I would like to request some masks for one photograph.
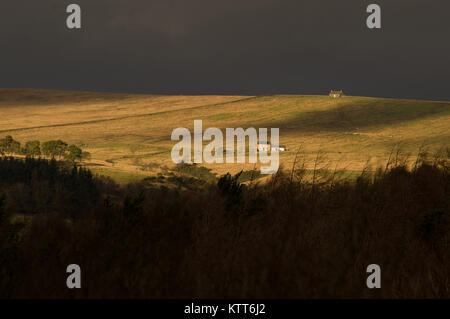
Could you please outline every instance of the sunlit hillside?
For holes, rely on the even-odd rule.
[[[11,134],[17,141],[60,139],[79,146],[92,154],[92,158],[87,165],[99,173],[109,175],[119,180],[132,180],[154,175],[166,167],[173,166],[170,155],[171,149],[176,142],[170,140],[172,130],[178,127],[188,127],[192,132],[194,120],[202,119],[204,128],[217,127],[223,129],[230,127],[280,128],[280,144],[286,145],[288,150],[281,153],[281,164],[287,168],[291,168],[297,153],[297,162],[308,168],[345,169],[349,171],[360,171],[368,164],[373,168],[386,162],[394,148],[399,145],[403,155],[410,153],[412,161],[422,145],[432,150],[450,145],[450,102],[440,102],[354,97],[332,98],[325,96],[176,96],[114,94],[23,89],[0,89],[0,138]],[[254,164],[216,164],[208,166],[217,174],[253,169]]]

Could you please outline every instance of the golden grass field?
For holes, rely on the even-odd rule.
[[[335,99],[325,96],[306,96],[288,95],[266,96],[179,96],[116,94],[27,89],[0,89],[0,138],[10,134],[21,143],[37,139],[42,142],[53,139],[61,139],[71,144],[76,144],[92,154],[92,159],[87,165],[96,172],[110,176],[119,181],[137,180],[160,172],[162,167],[173,167],[170,153],[175,142],[170,139],[172,130],[178,127],[186,127],[193,131],[194,120],[203,119],[203,128],[216,127],[223,129],[230,127],[280,128],[280,144],[287,145],[288,151],[280,153],[280,162],[283,167],[290,169],[300,147],[299,157],[309,170],[318,162],[320,168],[360,171],[369,163],[372,168],[385,164],[393,148],[399,144],[404,154],[410,153],[412,161],[422,145],[432,150],[450,146],[450,102],[439,102],[359,97],[346,97]],[[205,165],[218,174],[253,169],[253,164],[221,164]]]

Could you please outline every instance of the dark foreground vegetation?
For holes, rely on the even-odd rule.
[[[447,158],[432,161],[420,160],[412,169],[399,165],[370,173],[364,173],[354,181],[330,177],[313,183],[303,179],[303,171],[280,172],[266,183],[239,183],[239,176],[222,176],[219,181],[194,189],[153,186],[145,182],[119,186],[109,179],[92,176],[89,171],[78,168],[67,168],[56,161],[3,158],[0,162],[0,297],[5,298],[234,298],[284,298],[377,297],[450,298],[450,173]],[[69,290],[66,286],[66,266],[77,263],[82,268],[82,289]],[[380,264],[382,273],[382,288],[369,290],[366,285],[368,264]]]

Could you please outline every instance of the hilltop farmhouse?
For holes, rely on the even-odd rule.
[[[339,98],[344,96],[344,94],[342,90],[339,91],[331,90],[329,94],[330,97],[335,98]]]

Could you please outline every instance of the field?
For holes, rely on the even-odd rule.
[[[2,89],[0,93],[0,138],[10,135],[23,144],[31,140],[45,141],[59,139],[79,146],[93,155],[83,164],[90,170],[40,158],[0,156],[0,298],[155,298],[233,298],[450,298],[450,102],[415,101],[358,97],[332,98],[325,96],[165,96]],[[261,177],[253,164],[217,164],[209,166],[175,165],[171,160],[171,130],[180,127],[193,128],[194,120],[203,119],[203,128],[280,128],[280,142],[289,150],[280,153],[283,169],[259,182],[252,181]],[[83,269],[82,289],[67,289],[67,265],[74,263]],[[367,289],[367,269],[373,263],[382,269],[382,289]],[[230,176],[226,172],[235,173],[242,170],[242,175]]]
[[[228,127],[280,128],[280,144],[286,145],[288,150],[280,154],[281,165],[287,169],[291,168],[297,153],[307,169],[317,168],[358,172],[368,165],[372,168],[385,164],[394,148],[400,147],[402,153],[412,161],[421,147],[425,146],[431,150],[450,145],[450,102],[441,102],[355,97],[332,98],[325,96],[176,96],[115,94],[25,89],[0,89],[0,138],[10,134],[20,142],[37,139],[41,141],[60,139],[72,144],[76,144],[92,154],[92,158],[86,165],[95,172],[112,177],[121,183],[156,175],[166,169],[174,166],[170,156],[171,149],[176,142],[170,139],[172,130],[179,127],[186,127],[193,131],[194,120],[203,119],[203,128],[217,127],[223,130]],[[253,169],[253,163],[240,164],[219,164],[205,165],[217,174]]]

